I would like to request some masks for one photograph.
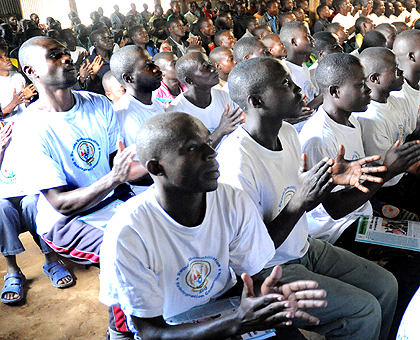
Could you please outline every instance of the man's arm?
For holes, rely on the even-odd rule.
[[[233,314],[217,318],[207,322],[172,326],[168,325],[161,316],[153,318],[140,318],[132,316],[133,322],[142,340],[167,339],[176,340],[180,339],[203,340],[224,339],[252,331],[263,330],[290,325],[293,317],[302,319],[315,325],[320,321],[304,312],[298,310],[298,305],[308,308],[326,307],[326,301],[320,300],[326,296],[326,291],[316,289],[317,283],[313,281],[298,281],[287,284],[281,285],[279,281],[281,276],[281,266],[276,266],[270,276],[263,283],[261,289],[264,295],[260,297],[254,296],[253,281],[247,274],[243,274],[244,287],[240,306],[237,311]],[[278,292],[282,292],[284,296]]]
[[[112,170],[107,174],[89,186],[80,188],[73,190],[68,190],[68,186],[62,186],[41,191],[53,207],[59,212],[64,215],[70,215],[84,211],[95,206],[99,203],[113,190],[119,185],[128,181],[138,179],[143,173],[148,172],[141,166],[140,162],[132,161],[135,153],[132,147],[125,148],[120,140],[118,143],[118,151],[115,156],[110,157],[113,161]]]
[[[331,178],[331,167],[334,163],[332,159],[326,158],[317,163],[311,170],[307,171],[307,159],[305,154],[303,154],[299,174],[299,183],[296,192],[286,206],[277,216],[274,220],[266,224],[269,233],[277,249],[288,236],[298,221],[306,211],[310,211],[323,201],[332,189],[334,185]]]
[[[356,188],[348,190],[342,190],[330,193],[323,203],[324,208],[333,219],[340,219],[358,208],[368,200],[382,187],[383,183],[396,176],[406,171],[415,164],[420,161],[420,141],[413,141],[400,146],[399,140],[386,154],[383,165],[387,168],[387,171],[378,174],[376,175],[384,180],[381,182],[371,182],[362,184],[370,191],[366,192],[361,191]]]

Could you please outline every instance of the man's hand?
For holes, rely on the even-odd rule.
[[[133,162],[133,158],[136,153],[134,144],[126,148],[122,141],[117,141],[117,153],[113,161],[112,173],[113,173],[114,182],[120,184],[124,183],[128,181],[138,179],[136,178],[130,178],[130,173]]]
[[[31,84],[26,87],[22,84],[21,89],[21,94],[22,92],[25,98],[25,99],[29,99],[33,96],[37,94],[37,92],[34,85],[32,84]]]
[[[334,186],[331,178],[332,166],[334,163],[333,159],[325,158],[312,167],[309,171],[307,168],[307,158],[306,154],[302,154],[301,165],[299,171],[299,182],[298,187],[289,204],[297,204],[304,207],[306,212],[313,209],[324,200],[333,188]]]
[[[2,128],[1,127],[0,134],[0,153],[2,153],[5,151],[9,144],[12,136],[12,127],[13,123],[9,123]]]
[[[14,90],[13,88],[13,95],[11,103],[14,107],[23,103],[28,103],[29,101],[29,100],[25,98],[25,94],[21,91],[17,93],[15,88]],[[23,84],[22,87],[23,89]]]
[[[420,161],[420,140],[415,140],[401,145],[401,141],[397,141],[388,151],[385,156],[383,165],[387,168],[389,175],[389,179],[401,173],[408,171],[410,167],[411,167]]]
[[[363,167],[368,163],[379,160],[381,156],[377,155],[363,158],[353,161],[349,161],[344,159],[345,150],[343,145],[340,145],[338,150],[337,157],[333,166],[332,167],[332,177],[334,184],[341,185],[352,185],[364,193],[368,193],[369,189],[362,185],[359,181],[366,181],[378,183],[383,183],[383,178],[369,175],[367,174],[371,173],[385,172],[388,169],[384,166],[368,167]]]
[[[310,118],[313,114],[314,113],[314,109],[312,109],[306,106],[305,105],[302,109],[301,114],[299,117],[295,118],[288,118],[284,119],[284,120],[293,125],[294,124],[301,123],[299,122],[305,121]]]
[[[75,65],[77,66],[82,65],[83,62],[89,54],[89,52],[87,51],[81,51],[78,53],[78,57],[76,61],[75,60]]]
[[[102,59],[102,57],[98,55],[94,59],[90,64],[88,67],[89,73],[92,79],[96,76],[97,72],[99,71],[102,66],[104,62]]]
[[[239,123],[245,123],[245,114],[239,107],[233,111],[229,112],[230,107],[227,103],[224,111],[223,111],[218,127],[213,131],[212,136],[212,146],[215,148],[225,135],[229,134],[234,131],[237,127]]]

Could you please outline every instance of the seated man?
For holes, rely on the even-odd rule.
[[[375,27],[375,30],[383,34],[386,39],[386,47],[390,49],[393,49],[393,45],[395,40],[397,36],[397,31],[395,26],[386,22]]]
[[[186,112],[200,119],[203,123],[212,133],[212,144],[215,148],[223,137],[233,131],[244,118],[242,112],[225,91],[218,90],[211,88],[219,82],[219,78],[217,70],[209,61],[206,55],[198,52],[191,52],[177,61],[176,66],[177,79],[188,88],[188,91],[180,94],[169,106],[168,111],[179,111]]]
[[[397,61],[395,53],[388,48],[367,48],[359,57],[366,67],[367,83],[371,90],[371,102],[365,112],[360,112],[355,114],[361,126],[363,146],[366,155],[378,154],[384,159],[387,152],[398,140],[401,144],[419,138],[419,129],[407,135],[409,118],[401,99],[389,95],[391,91],[401,91],[404,82],[403,71],[397,67]],[[386,183],[374,196],[382,201],[403,208],[420,215],[420,211],[417,201],[416,179],[412,176],[405,176],[401,174]],[[415,169],[409,169],[410,173]]]
[[[255,17],[251,16],[245,18],[246,29],[245,34],[240,38],[246,37],[250,37],[255,36],[254,32],[255,28],[259,26],[259,22],[258,21]]]
[[[35,222],[36,212],[36,206],[38,199],[38,195],[30,195],[26,196],[16,188],[17,180],[16,173],[12,170],[13,164],[3,164],[3,159],[6,152],[12,136],[12,123],[8,123],[5,127],[0,127],[0,168],[2,176],[0,183],[0,249],[6,263],[6,272],[4,285],[1,291],[0,299],[3,304],[13,304],[22,300],[24,296],[24,292],[23,287],[26,283],[26,279],[16,261],[16,255],[25,251],[24,247],[19,238],[19,234],[28,231],[32,234],[34,240],[45,255],[45,263],[43,267],[44,273],[49,276],[53,285],[59,288],[64,288],[73,284],[73,279],[71,275],[64,267],[50,247],[42,240],[36,232],[36,226]]]
[[[335,155],[339,150],[341,145],[345,146],[345,158],[357,160],[365,155],[362,143],[362,137],[360,125],[352,113],[365,111],[370,103],[370,90],[365,81],[366,77],[364,68],[359,59],[351,55],[345,54],[332,54],[322,59],[316,72],[316,76],[319,88],[324,97],[324,105],[310,118],[301,131],[299,138],[302,146],[302,150],[308,157],[309,167],[317,164],[323,157]],[[388,170],[381,175],[383,183],[373,183],[365,184],[370,192],[363,193],[354,189],[350,190],[342,187],[337,187],[322,204],[310,211],[310,232],[313,236],[344,247],[351,247],[346,238],[347,232],[354,239],[358,218],[362,215],[372,215],[372,208],[369,199],[380,189],[384,182],[405,171],[411,166],[420,160],[420,144],[416,141],[398,147],[394,144],[386,153],[383,163]],[[394,70],[396,73],[396,64]]]
[[[154,91],[151,96],[163,104],[166,109],[171,103],[179,94],[183,92],[188,91],[188,88],[183,84],[179,82],[176,76],[175,65],[178,58],[176,55],[171,52],[159,52],[153,59],[154,64],[158,66],[162,73],[162,79],[160,87]]]
[[[128,31],[128,36],[134,44],[135,45],[146,50],[149,55],[153,57],[154,55],[158,53],[158,51],[153,42],[150,38],[148,33],[143,26],[139,25],[140,26],[132,26]]]
[[[101,260],[100,287],[100,301],[109,306],[119,306],[129,317],[129,329],[136,333],[135,339],[226,339],[247,332],[288,325],[293,316],[317,323],[317,319],[295,308],[301,307],[320,307],[325,305],[324,301],[311,300],[299,301],[313,294],[310,299],[323,297],[325,292],[317,290],[304,291],[317,287],[314,281],[301,281],[280,286],[281,268],[277,266],[261,287],[262,297],[256,297],[249,274],[253,275],[259,272],[274,254],[273,244],[254,205],[246,194],[227,185],[216,183],[219,176],[215,150],[211,146],[211,134],[198,119],[183,113],[169,112],[152,118],[141,127],[137,139],[137,150],[141,161],[150,173],[156,184],[143,194],[132,199],[120,209],[111,222],[105,236],[103,249],[107,249]],[[234,274],[242,274],[242,278],[245,284],[240,305],[235,313],[197,323],[176,324],[175,316],[197,306],[204,304],[226,292],[236,282]],[[289,293],[295,294],[297,305],[292,300],[293,296],[288,297]]]
[[[300,116],[303,103],[299,90],[280,61],[272,58],[255,58],[239,63],[232,71],[229,77],[230,96],[246,111],[247,121],[223,141],[218,152],[221,173],[220,182],[230,184],[246,191],[257,206],[277,249],[274,257],[266,266],[268,272],[271,266],[281,264],[285,281],[294,281],[297,277],[314,278],[328,291],[328,305],[325,309],[312,311],[320,320],[320,324],[312,329],[330,338],[375,339],[386,339],[395,308],[397,292],[397,282],[391,274],[379,266],[328,243],[308,237],[308,225],[305,213],[324,201],[335,184],[353,184],[360,187],[358,180],[345,175],[351,169],[371,171],[360,167],[357,163],[344,161],[341,152],[337,157],[335,166],[332,159],[325,158],[307,172],[306,157],[301,155],[297,133],[290,124],[283,122],[283,118]],[[361,179],[378,180],[366,176]],[[372,159],[364,159],[363,163]]]
[[[212,88],[219,89],[223,89],[227,82],[228,76],[233,67],[237,64],[233,57],[233,52],[231,48],[223,47],[216,47],[210,54],[209,58],[211,63],[215,66],[218,72],[219,76],[219,83]]]
[[[115,77],[127,91],[114,106],[114,110],[119,123],[120,133],[123,138],[125,145],[129,146],[135,143],[135,138],[138,128],[147,120],[154,115],[164,112],[164,106],[158,101],[152,98],[152,91],[156,90],[160,85],[162,78],[162,73],[159,68],[153,62],[149,54],[142,48],[135,46],[125,46],[113,54],[110,64],[111,66],[111,71]]]
[[[82,91],[72,91],[72,87],[76,81],[77,73],[73,63],[64,46],[55,40],[45,37],[36,37],[24,42],[19,53],[19,60],[24,72],[35,85],[39,93],[39,99],[26,109],[25,118],[20,121],[20,128],[25,130],[25,139],[32,142],[18,141],[25,150],[33,164],[28,171],[27,164],[20,164],[19,170],[28,186],[41,191],[38,203],[37,232],[50,247],[77,262],[90,264],[99,262],[99,252],[104,227],[120,201],[129,198],[132,194],[126,186],[124,190],[113,190],[119,188],[121,183],[136,179],[147,173],[138,162],[133,162],[133,150],[128,148],[124,150],[122,143],[118,142],[119,126],[111,105],[105,97]],[[40,174],[34,182],[33,173]]]
[[[265,37],[267,35],[272,33],[271,26],[267,25],[263,25],[256,27],[254,31],[254,36],[261,39]]]
[[[315,109],[323,101],[315,100],[314,102],[315,94],[315,90],[311,80],[308,68],[304,63],[309,60],[309,57],[313,49],[313,39],[308,28],[301,22],[295,21],[287,23],[281,28],[280,35],[280,39],[286,48],[287,54],[285,63],[290,69],[292,79],[301,89],[301,93],[306,96],[306,105],[312,109]]]
[[[125,89],[112,74],[112,73],[113,72],[109,71],[103,76],[102,81],[102,85],[105,91],[105,93],[106,97],[114,103],[115,103],[126,93]]]
[[[183,22],[179,19],[174,17],[174,18],[168,20],[166,26],[167,31],[170,36],[161,44],[160,48],[160,52],[171,52],[175,54],[179,58],[186,54],[186,50],[189,44],[184,38],[186,34],[186,28]]]

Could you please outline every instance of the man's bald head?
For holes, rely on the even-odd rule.
[[[123,74],[129,74],[133,73],[136,62],[139,54],[145,54],[146,52],[141,48],[135,45],[131,45],[129,46],[125,46],[117,51],[113,54],[110,60],[110,65],[111,71],[114,77],[124,86]]]
[[[257,37],[243,37],[236,43],[233,49],[233,54],[236,61],[238,64],[244,60],[249,59],[255,57],[262,56],[267,53],[265,51],[269,53],[267,48],[261,39]]]
[[[185,55],[177,60],[175,68],[177,77],[179,81],[183,84],[187,86],[189,85],[186,80],[186,79],[191,77],[193,72],[204,59],[207,59],[207,56],[200,52],[193,51]]]
[[[387,48],[383,47],[372,47],[365,50],[361,53],[359,57],[361,61],[362,61],[364,65],[368,75],[374,73],[380,73],[384,68],[388,67],[390,63],[395,63],[395,57],[396,59],[395,53]]]
[[[278,59],[267,57],[261,57],[259,58],[254,58],[246,60],[240,63],[230,72],[228,80],[230,96],[241,108],[245,108],[248,96],[251,95],[258,95],[265,91],[267,87],[272,82],[276,81],[278,72],[282,72],[285,73],[286,71],[283,65]]]
[[[397,54],[398,58],[407,57],[409,53],[412,53],[420,48],[420,30],[412,29],[414,30],[409,30],[402,32],[396,37],[393,48],[394,52]]]
[[[146,167],[147,162],[151,160],[161,160],[165,155],[174,151],[185,138],[186,132],[191,130],[191,127],[204,127],[201,121],[194,117],[185,113],[179,112],[167,112],[165,113],[159,114],[151,118],[142,125],[139,130],[136,137],[136,149],[141,163]]]
[[[19,50],[19,62],[23,70],[24,66],[32,66],[33,60],[39,56],[42,49],[41,43],[47,41],[53,41],[61,45],[59,42],[51,38],[44,36],[37,36],[30,39],[23,43]]]

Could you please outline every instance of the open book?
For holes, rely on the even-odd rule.
[[[361,216],[359,220],[358,228],[355,240],[357,241],[381,245],[403,249],[418,251],[420,251],[420,222],[405,220],[391,220],[379,217],[367,216]]]

